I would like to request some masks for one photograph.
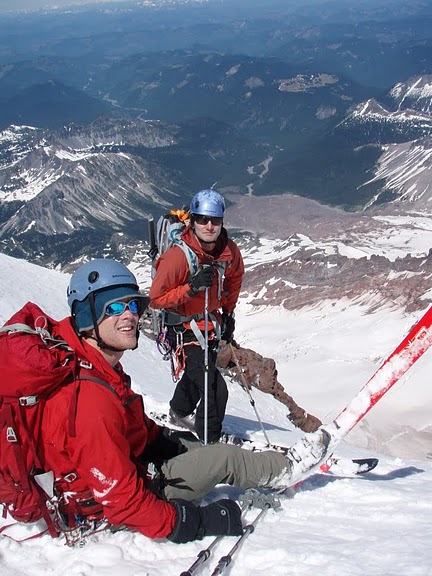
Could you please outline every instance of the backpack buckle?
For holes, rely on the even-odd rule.
[[[18,441],[16,434],[13,428],[11,427],[7,427],[6,434],[6,440],[11,443],[17,443]]]
[[[19,400],[19,404],[24,407],[33,406],[38,403],[38,398],[37,394],[32,396],[28,396],[20,397]]]
[[[63,476],[63,480],[67,482],[68,483],[74,482],[78,478],[78,474],[75,472],[71,472]]]
[[[84,360],[80,360],[79,362],[79,366],[84,369],[92,370],[93,369],[93,365],[89,362]]]

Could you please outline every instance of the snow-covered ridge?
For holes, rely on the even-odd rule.
[[[380,159],[373,179],[369,180],[365,185],[375,181],[384,180],[385,184],[380,194],[371,200],[366,207],[373,205],[384,191],[391,191],[397,194],[394,203],[407,202],[414,205],[428,206],[432,201],[432,188],[431,184],[432,172],[432,138],[412,142],[388,145]]]
[[[419,109],[426,114],[432,114],[432,76],[424,76],[412,80],[408,83],[397,83],[390,92],[390,96],[397,102],[398,109],[402,109],[406,106],[414,107],[415,109]]]
[[[282,495],[280,512],[268,512],[238,552],[232,565],[237,576],[260,576],[263,572],[278,576],[287,576],[287,566],[296,566],[297,576],[309,576],[319,570],[321,576],[331,576],[340,571],[351,576],[362,576],[366,573],[381,576],[393,574],[396,562],[398,572],[406,576],[428,575],[432,559],[429,545],[432,492],[432,464],[430,460],[432,403],[430,381],[430,354],[426,353],[407,377],[384,397],[337,451],[338,455],[347,458],[379,456],[379,468],[363,478],[340,478],[316,475],[307,480],[293,498],[291,494]],[[279,380],[290,394],[309,411],[327,421],[331,420],[366,382],[380,363],[398,343],[418,316],[387,308],[367,315],[363,306],[343,299],[292,311],[281,308],[253,307],[242,297],[236,315],[236,338],[240,343],[276,360]],[[84,576],[146,573],[150,576],[177,576],[195,561],[199,552],[210,544],[212,538],[179,546],[166,541],[151,541],[136,532],[101,533],[82,548],[70,549],[60,540],[52,540],[48,535],[19,544],[4,537],[0,537],[1,576],[36,576],[80,573]],[[66,292],[69,276],[0,254],[0,325],[28,300],[34,301],[54,318],[67,316]],[[142,336],[138,350],[126,354],[123,364],[132,377],[134,389],[143,395],[147,410],[166,410],[173,386],[168,363],[163,361],[153,342]],[[269,396],[253,390],[256,406],[271,441],[291,445],[299,435],[290,425],[282,405]],[[239,386],[229,382],[230,395],[225,425],[227,430],[262,440],[262,433],[247,396]],[[208,564],[212,569],[219,558],[232,548],[235,540],[226,537],[214,550]],[[239,490],[221,484],[208,498],[238,497]],[[27,528],[17,528],[11,534],[18,539],[31,534]],[[253,510],[246,515],[251,522],[259,511]]]
[[[342,130],[352,130],[355,134],[363,133],[363,138],[372,145],[381,147],[382,153],[375,167],[372,178],[367,178],[360,188],[378,184],[379,190],[373,198],[365,205],[365,209],[380,204],[382,200],[400,205],[407,204],[427,210],[432,199],[432,190],[430,186],[432,159],[432,76],[422,76],[413,78],[406,82],[401,82],[394,86],[387,96],[385,103],[371,99],[354,107],[349,114],[337,127]]]
[[[352,117],[376,118],[374,119],[384,118],[387,120],[401,121],[405,120],[430,122],[430,117],[432,113],[432,76],[424,75],[426,76],[415,77],[410,79],[406,82],[400,82],[393,87],[388,94],[389,99],[387,106],[379,102],[372,98],[361,104],[355,106],[352,112]]]

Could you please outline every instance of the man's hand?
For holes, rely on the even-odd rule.
[[[187,501],[180,499],[174,499],[168,501],[175,506],[177,514],[176,522],[173,531],[167,538],[176,543],[184,543],[210,536],[226,535],[233,536],[240,536],[243,532],[241,516],[241,510],[235,501],[228,499],[222,499],[205,506],[197,506],[192,502]]]
[[[221,339],[222,340],[228,343],[232,342],[235,328],[235,323],[234,312],[230,312],[223,311],[222,316]]]
[[[198,292],[203,291],[207,288],[209,288],[212,286],[214,275],[214,266],[207,264],[209,265],[200,266],[197,272],[192,278],[190,282],[191,291],[194,295]]]

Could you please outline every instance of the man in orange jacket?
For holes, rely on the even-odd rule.
[[[316,465],[324,458],[330,437],[324,428],[302,439],[285,456],[274,451],[254,452],[223,444],[202,446],[200,442],[183,441],[145,415],[142,397],[132,391],[130,379],[123,371],[120,361],[125,351],[137,348],[139,319],[149,300],[140,293],[134,275],[121,263],[107,259],[98,259],[81,265],[72,276],[68,291],[68,301],[72,314],[60,322],[55,337],[64,339],[80,360],[81,370],[77,379],[56,389],[46,401],[43,414],[41,434],[37,447],[43,470],[54,472],[54,491],[62,522],[71,530],[79,531],[91,522],[103,519],[116,526],[125,526],[152,538],[166,538],[178,543],[199,539],[207,535],[240,535],[242,531],[240,507],[233,500],[225,498],[204,506],[198,506],[192,501],[205,495],[220,482],[244,488],[256,487],[279,488],[290,486],[307,470]]]
[[[228,396],[227,387],[223,377],[216,366],[217,351],[220,339],[231,342],[235,326],[234,313],[244,274],[243,260],[239,249],[233,240],[229,238],[223,224],[225,204],[221,195],[213,190],[202,190],[195,195],[190,206],[190,224],[181,235],[181,240],[197,257],[197,273],[191,275],[185,251],[175,244],[156,261],[156,272],[150,291],[150,307],[165,310],[164,320],[169,329],[168,335],[172,349],[184,356],[184,372],[177,385],[170,403],[170,414],[172,422],[195,430],[201,440],[205,438],[205,415],[204,411],[205,377],[208,377],[208,405],[207,422],[208,443],[219,442]],[[206,291],[208,295],[209,339],[205,341],[205,301]],[[208,371],[204,364],[206,346],[208,353]]]

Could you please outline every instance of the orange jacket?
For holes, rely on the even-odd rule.
[[[61,387],[47,401],[44,409],[39,450],[44,468],[54,471],[57,486],[62,493],[67,492],[73,500],[74,494],[90,490],[95,500],[102,504],[106,518],[114,525],[123,525],[140,532],[150,538],[166,537],[172,532],[176,517],[175,508],[169,503],[159,499],[147,489],[142,476],[138,474],[136,459],[144,450],[147,443],[157,441],[161,428],[145,415],[142,397],[131,390],[128,379],[119,363],[114,370],[97,350],[76,336],[69,317],[59,323],[59,334],[74,350],[79,358],[90,362],[95,372],[94,376],[104,381],[112,388],[86,379]],[[74,419],[75,435],[71,435],[70,420],[76,386],[78,386],[76,407]],[[73,472],[78,478],[68,483],[64,478]],[[85,370],[82,377],[91,376],[92,370]]]
[[[203,314],[205,305],[205,291],[199,292],[194,295],[190,295],[190,271],[186,256],[181,248],[174,245],[157,259],[155,266],[156,272],[149,294],[150,298],[150,308],[161,309],[184,316],[189,316]],[[236,306],[244,274],[244,266],[242,257],[239,249],[233,240],[229,239],[224,227],[219,237],[212,255],[204,251],[192,229],[189,225],[181,235],[181,239],[190,247],[197,256],[199,265],[210,262],[218,263],[226,262],[221,295],[221,299],[218,298],[218,278],[219,274],[215,272],[213,284],[209,291],[209,313],[215,313],[220,320],[218,309],[222,308],[228,312],[232,312]],[[201,320],[196,323],[203,330],[205,321]],[[189,327],[189,323],[185,323],[185,327]]]

